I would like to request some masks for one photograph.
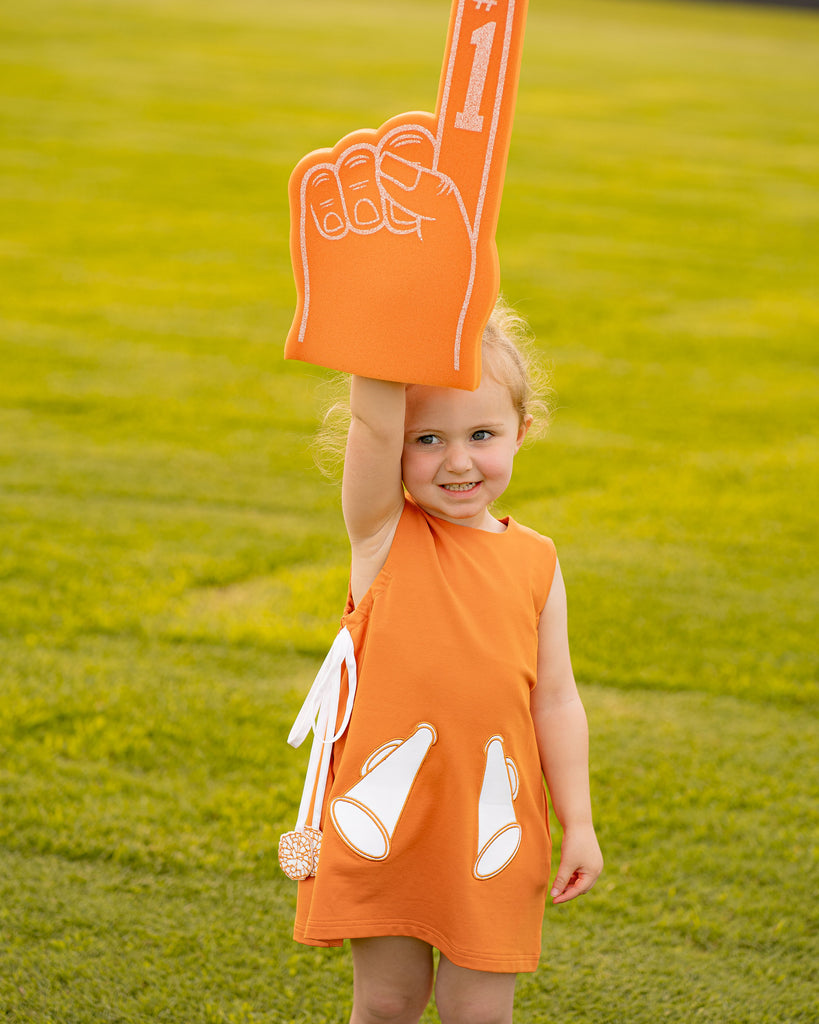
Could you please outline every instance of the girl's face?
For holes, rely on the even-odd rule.
[[[473,392],[421,385],[408,386],[406,394],[405,436],[402,463],[403,480],[409,494],[425,512],[450,522],[490,530],[497,530],[497,523],[486,507],[504,492],[510,480],[514,460],[531,422],[531,416],[521,425],[507,389],[486,373],[479,388]]]

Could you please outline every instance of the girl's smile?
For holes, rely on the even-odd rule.
[[[408,387],[406,394],[405,438],[402,465],[403,484],[418,505],[431,515],[460,524],[496,532],[503,527],[488,512],[488,506],[502,494],[510,480],[514,459],[530,423],[521,424],[507,389],[486,373],[480,386],[475,392],[418,385]]]

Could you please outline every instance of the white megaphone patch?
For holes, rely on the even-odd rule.
[[[476,879],[488,879],[498,874],[509,864],[516,854],[520,845],[522,830],[516,819],[513,802],[518,793],[519,779],[517,768],[513,760],[504,754],[502,737],[497,735],[490,738],[485,746],[486,764],[479,802],[478,825],[478,851],[473,870]]]
[[[368,859],[378,861],[383,860],[389,855],[393,834],[418,772],[430,748],[437,741],[437,731],[429,723],[420,723],[413,734],[405,740],[393,740],[383,745],[373,752],[362,767],[362,779],[342,796],[333,800],[330,806],[331,820],[340,837],[355,852]]]

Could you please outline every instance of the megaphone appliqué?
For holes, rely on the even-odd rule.
[[[486,764],[479,802],[478,852],[473,869],[473,876],[478,879],[488,879],[502,872],[515,856],[521,843],[522,829],[516,818],[513,802],[517,796],[519,785],[518,771],[514,761],[504,753],[503,737],[497,735],[490,738],[485,746]]]
[[[334,827],[344,842],[355,852],[368,859],[376,861],[384,860],[390,853],[393,834],[417,775],[431,746],[437,741],[437,732],[433,726],[425,722],[419,724],[411,736],[403,740],[393,740],[379,747],[367,760],[361,769],[362,779],[344,794],[331,802],[330,814]]]

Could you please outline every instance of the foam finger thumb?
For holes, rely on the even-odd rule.
[[[380,166],[380,171],[382,179],[394,184],[407,191],[414,191],[418,186],[424,169],[418,164],[401,158],[390,152],[386,152],[381,155]]]
[[[392,200],[400,206],[426,218],[436,218],[442,214],[447,205],[457,193],[453,182],[445,175],[399,157],[392,153],[387,152],[382,155],[379,167],[380,181]]]

